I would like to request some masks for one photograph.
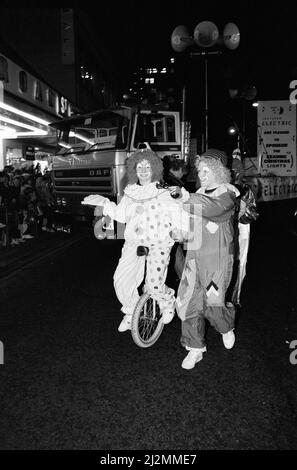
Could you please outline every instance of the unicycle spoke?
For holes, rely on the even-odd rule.
[[[157,315],[158,306],[155,301],[150,297],[147,302],[144,306],[143,313],[139,319],[139,332],[142,338],[146,340],[150,338],[155,330],[158,324],[159,319]]]

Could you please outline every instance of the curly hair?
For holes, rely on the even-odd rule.
[[[229,169],[225,167],[221,161],[215,158],[208,157],[198,156],[196,160],[195,165],[198,171],[198,167],[199,163],[205,163],[206,166],[214,173],[216,180],[217,183],[220,184],[226,183],[230,183],[231,179],[231,173]]]
[[[138,163],[143,162],[141,161],[146,160],[150,163],[152,172],[152,182],[156,181],[158,182],[162,180],[163,174],[163,165],[162,161],[155,152],[149,149],[142,149],[144,150],[139,150],[135,152],[128,158],[127,163],[127,169],[128,183],[133,184],[138,182],[136,171],[136,167]]]

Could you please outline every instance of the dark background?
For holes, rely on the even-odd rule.
[[[234,119],[241,129],[245,126],[248,150],[252,155],[256,150],[256,134],[257,112],[249,103],[230,99],[229,88],[243,89],[247,86],[256,86],[258,100],[288,100],[290,91],[289,87],[290,81],[297,78],[296,46],[297,42],[297,5],[294,1],[276,2],[251,1],[247,2],[224,2],[214,1],[200,2],[188,0],[182,2],[172,1],[138,1],[131,0],[117,3],[116,7],[110,2],[104,6],[100,3],[96,8],[87,6],[83,7],[98,28],[98,32],[111,50],[121,70],[121,79],[125,85],[135,67],[146,64],[152,66],[162,63],[170,57],[175,57],[177,72],[177,86],[187,85],[187,116],[192,122],[194,130],[203,130],[205,96],[203,59],[197,56],[190,58],[190,53],[199,51],[197,46],[190,47],[183,53],[175,53],[170,44],[171,35],[175,27],[181,24],[186,26],[191,36],[196,25],[202,21],[213,21],[221,34],[226,23],[233,22],[238,26],[241,36],[239,47],[233,51],[228,50],[222,45],[220,55],[210,56],[208,62],[209,145],[223,147],[234,146],[225,131]],[[209,50],[219,50],[216,46]]]

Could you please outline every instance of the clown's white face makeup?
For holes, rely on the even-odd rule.
[[[208,167],[205,162],[200,162],[198,166],[198,176],[200,180],[201,186],[202,187],[206,189],[212,189],[216,187],[217,186],[213,172]]]
[[[141,185],[145,185],[151,183],[152,177],[152,171],[150,163],[146,160],[143,160],[137,164],[136,167],[136,172],[139,182]]]

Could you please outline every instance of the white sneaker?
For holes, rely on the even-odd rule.
[[[194,368],[196,363],[202,360],[203,358],[203,352],[205,352],[201,349],[191,349],[187,355],[184,359],[182,363],[181,367],[188,370]]]
[[[119,332],[123,332],[129,330],[131,330],[131,325],[132,315],[130,315],[126,314],[123,318],[118,328],[118,329]]]
[[[163,324],[168,324],[173,320],[175,313],[174,311],[164,311],[162,315],[162,320]]]
[[[224,345],[226,349],[230,349],[234,346],[235,340],[235,335],[233,331],[234,330],[231,330],[225,334],[222,334],[222,337]]]
[[[29,234],[26,234],[21,237],[26,240],[27,239],[31,239],[35,237]]]

